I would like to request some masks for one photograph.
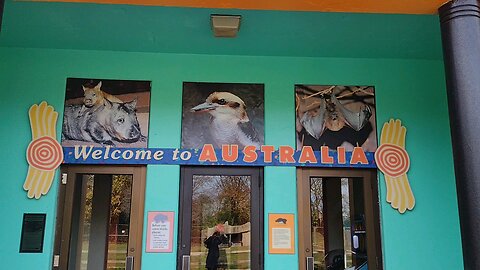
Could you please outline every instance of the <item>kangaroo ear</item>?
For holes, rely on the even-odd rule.
[[[124,107],[125,105],[128,109],[132,110],[135,110],[136,109],[137,99],[135,99],[129,102],[124,103]]]
[[[100,89],[102,85],[102,81],[98,81],[100,82],[95,86],[95,88]]]
[[[84,92],[88,89],[86,87],[82,85],[83,90]]]

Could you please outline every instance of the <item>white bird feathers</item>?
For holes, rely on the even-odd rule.
[[[212,142],[216,148],[220,148],[224,144],[238,144],[240,148],[249,145],[253,145],[259,148],[260,144],[257,134],[247,114],[245,102],[237,96],[229,92],[212,92],[207,98],[205,102],[196,106],[191,109],[192,112],[208,112],[212,117],[209,129],[213,140]]]

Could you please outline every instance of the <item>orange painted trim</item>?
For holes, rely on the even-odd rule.
[[[244,9],[249,10],[271,10],[294,11],[340,12],[367,13],[408,14],[436,14],[438,8],[449,0],[345,0],[341,1],[337,0],[318,0],[314,1],[308,0],[245,0],[241,1],[227,0],[220,1],[216,0],[25,0],[23,1],[46,2],[68,2],[87,3],[110,4],[124,4],[154,6],[183,7],[202,8]]]

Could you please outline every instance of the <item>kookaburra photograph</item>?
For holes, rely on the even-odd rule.
[[[182,148],[198,149],[203,147],[204,144],[211,144],[218,149],[227,144],[235,144],[242,148],[248,145],[253,145],[259,148],[264,144],[264,84],[232,83],[208,83],[186,82],[183,84],[182,125]]]
[[[362,147],[365,152],[373,152],[377,149],[375,99],[374,90],[373,86],[303,85],[295,85],[296,115],[296,127],[297,149],[301,149],[304,146],[312,146],[316,151],[322,146],[327,146],[334,151],[339,147],[344,147],[348,151],[353,150],[353,147]]]

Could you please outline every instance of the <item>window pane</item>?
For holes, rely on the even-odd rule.
[[[323,193],[323,178],[318,178],[312,177],[310,180],[310,196],[311,218],[312,247],[312,251],[314,259],[314,270],[325,270],[325,260],[324,262],[325,255],[324,232],[324,216]]]
[[[74,216],[76,212],[79,216],[73,218],[71,247],[69,263],[69,269],[91,270],[92,269],[125,269],[125,263],[128,250],[129,228],[131,204],[133,175],[126,175],[86,174],[81,176],[79,193],[74,194],[78,201],[78,210],[74,211]]]
[[[92,214],[92,201],[94,189],[94,175],[82,175],[82,199],[83,201],[81,207],[80,213],[83,213],[83,224],[81,224],[81,235],[80,239],[81,243],[80,268],[82,270],[86,270],[87,268],[88,257],[90,240],[90,233]]]
[[[312,239],[312,251],[314,259],[314,270],[344,270],[363,269],[366,267],[367,259],[366,231],[363,181],[359,178],[337,178],[331,177],[327,178],[315,177],[310,177],[310,184],[311,235]]]
[[[349,268],[353,266],[352,257],[352,244],[351,223],[351,217],[350,213],[351,209],[350,204],[350,188],[349,183],[350,183],[348,178],[341,178],[341,188],[342,210],[342,218],[343,238],[344,252],[345,268]]]
[[[191,253],[191,269],[206,269],[207,264],[212,267],[215,265],[220,269],[250,269],[250,224],[251,220],[250,216],[251,200],[250,196],[251,186],[251,181],[250,176],[217,176],[193,175],[192,211]]]
[[[108,244],[107,265],[107,269],[125,269],[125,262],[128,250],[129,227],[130,217],[131,195],[133,176],[131,175],[112,175],[112,185],[110,211]]]

